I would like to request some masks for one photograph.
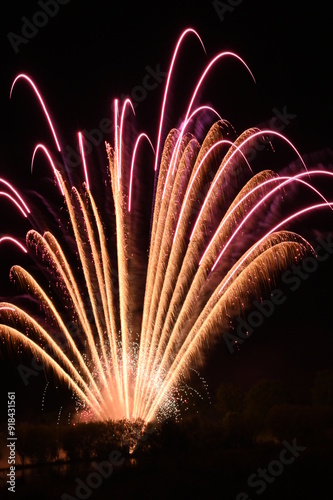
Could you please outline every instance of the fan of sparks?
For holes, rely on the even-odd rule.
[[[222,52],[209,62],[195,86],[181,126],[163,138],[165,117],[174,66],[185,37],[192,36],[202,42],[195,30],[187,29],[181,35],[174,51],[166,81],[155,145],[145,133],[139,134],[129,156],[126,138],[126,124],[129,112],[134,111],[131,101],[114,101],[114,145],[106,144],[115,233],[111,239],[90,185],[83,135],[78,133],[85,182],[80,189],[70,185],[65,168],[58,168],[49,149],[39,143],[35,150],[44,153],[52,168],[66,206],[79,266],[73,265],[62,244],[50,231],[40,234],[33,228],[27,233],[25,246],[12,236],[3,236],[0,241],[18,245],[24,252],[33,251],[41,256],[41,265],[53,269],[50,287],[57,287],[63,296],[63,303],[52,299],[49,292],[26,270],[17,264],[11,268],[11,275],[41,306],[44,318],[40,319],[11,302],[0,303],[0,334],[6,344],[18,345],[32,352],[50,370],[73,391],[90,418],[100,420],[120,418],[151,420],[162,418],[174,410],[181,387],[185,387],[192,372],[203,360],[207,346],[231,326],[234,315],[245,311],[253,299],[268,293],[276,277],[285,269],[314,250],[304,238],[286,229],[291,221],[314,210],[331,205],[313,184],[314,178],[333,175],[325,170],[308,170],[297,150],[286,137],[277,131],[252,128],[230,140],[234,133],[230,125],[210,106],[195,107],[198,93],[214,66],[224,59],[233,58],[254,81],[250,68],[236,53]],[[148,175],[155,175],[150,226],[147,264],[145,268],[139,331],[134,331],[136,280],[133,269],[133,239],[129,235],[137,216],[134,196],[137,156],[146,141]],[[280,176],[268,169],[254,174],[246,154],[256,141],[265,138],[286,142],[299,160],[300,173]],[[298,185],[319,200],[282,216],[271,208]],[[44,100],[32,79],[21,73],[14,81],[11,91],[20,80],[26,82],[34,93],[43,111],[59,155],[61,146]],[[5,191],[0,192],[26,217],[31,217],[28,205],[21,194],[6,180],[0,179]],[[191,133],[191,125],[203,115],[213,117],[212,124],[201,142]],[[75,337],[72,329],[73,321],[77,327]]]

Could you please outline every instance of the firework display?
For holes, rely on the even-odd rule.
[[[218,336],[231,327],[233,318],[250,307],[251,301],[267,294],[282,271],[315,250],[301,235],[288,230],[288,224],[300,217],[332,205],[315,186],[315,178],[330,178],[333,174],[325,170],[309,170],[294,145],[281,133],[273,130],[252,128],[237,136],[229,122],[225,120],[211,106],[197,106],[197,96],[213,66],[227,58],[232,58],[243,67],[245,74],[254,80],[251,70],[236,53],[222,52],[209,62],[196,84],[180,127],[172,129],[165,138],[165,117],[174,68],[184,37],[193,36],[202,41],[193,29],[183,31],[175,48],[167,77],[155,142],[146,133],[140,133],[135,141],[127,139],[127,120],[133,109],[130,99],[114,102],[114,138],[106,146],[109,168],[109,188],[111,193],[114,234],[110,235],[102,205],[94,193],[94,186],[90,179],[89,162],[85,156],[83,133],[78,134],[85,182],[81,188],[71,186],[65,164],[61,170],[53,159],[52,152],[41,143],[36,146],[33,157],[43,152],[53,169],[56,181],[63,197],[75,245],[74,258],[51,231],[39,232],[33,228],[26,234],[26,246],[11,236],[2,236],[0,242],[8,240],[26,252],[34,252],[40,259],[40,264],[53,271],[49,289],[56,288],[63,300],[53,300],[51,293],[28,271],[17,264],[12,267],[11,276],[41,306],[42,319],[12,302],[0,302],[0,334],[4,341],[28,349],[76,394],[80,410],[94,420],[142,418],[146,423],[176,413],[179,399],[192,372],[204,361],[206,349]],[[148,258],[143,277],[136,274],[133,230],[138,216],[135,186],[138,152],[145,142],[150,176],[155,176],[149,232]],[[264,138],[268,146],[273,139],[287,144],[301,167],[297,173],[278,175],[272,170],[254,171],[247,156],[249,150],[257,140]],[[30,86],[43,110],[58,154],[62,148],[45,102],[33,80],[22,73],[14,81],[11,94],[18,82],[24,81]],[[30,221],[31,211],[23,196],[6,180],[0,179],[5,197]],[[285,213],[277,209],[288,195],[299,186],[311,195],[311,202]],[[203,139],[196,137],[191,128],[202,116],[212,117],[212,124]],[[142,294],[139,313],[136,298],[142,289]],[[77,326],[75,338],[70,326]]]

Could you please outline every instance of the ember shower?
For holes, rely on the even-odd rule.
[[[37,145],[34,154],[46,155],[64,199],[79,265],[72,266],[73,256],[68,256],[61,242],[50,231],[40,234],[33,228],[26,235],[26,246],[10,236],[2,236],[0,242],[9,241],[40,256],[41,267],[52,268],[53,277],[49,284],[62,292],[63,303],[55,302],[31,274],[19,265],[12,266],[11,275],[40,305],[45,316],[39,320],[34,315],[12,303],[2,302],[0,333],[6,344],[20,346],[30,351],[75,393],[81,409],[89,419],[141,418],[148,422],[171,414],[177,406],[179,387],[187,381],[193,369],[204,361],[203,353],[216,337],[231,327],[233,316],[246,310],[254,299],[266,295],[281,272],[313,250],[305,238],[286,229],[289,223],[311,211],[332,206],[313,184],[316,177],[332,176],[327,170],[311,170],[311,176],[294,145],[279,132],[252,128],[237,136],[230,125],[210,106],[196,106],[197,96],[215,65],[231,57],[243,67],[246,78],[255,80],[247,65],[236,53],[222,52],[209,62],[194,88],[180,128],[171,130],[165,139],[163,135],[170,85],[184,37],[193,36],[202,42],[195,30],[189,29],[183,32],[173,53],[162,102],[155,143],[144,133],[138,134],[132,145],[127,136],[127,125],[133,107],[129,99],[114,103],[114,139],[106,147],[113,204],[114,236],[110,237],[101,204],[95,197],[89,179],[89,162],[84,153],[84,136],[78,133],[85,182],[81,189],[70,185],[65,168],[56,168],[52,151],[42,144]],[[134,331],[132,321],[135,311],[133,268],[132,263],[135,242],[131,233],[138,216],[134,182],[137,175],[137,158],[145,143],[146,164],[151,163],[151,174],[155,179],[148,251],[149,256],[144,275],[140,331]],[[287,143],[299,161],[300,171],[296,174],[279,176],[270,169],[254,173],[246,155],[256,141],[268,137]],[[283,215],[272,209],[298,185],[317,198],[317,203],[306,204]],[[42,108],[58,153],[61,147],[45,103],[35,84],[27,75],[21,74],[14,81],[11,92],[21,80],[30,86]],[[5,196],[26,218],[31,216],[28,205],[22,196],[8,181],[1,179]],[[212,117],[212,124],[200,144],[190,128],[202,118]],[[73,338],[67,321],[75,322],[79,335]]]

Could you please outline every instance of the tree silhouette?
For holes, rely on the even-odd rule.
[[[279,381],[269,380],[265,379],[265,380],[260,381],[251,388],[250,388],[245,397],[245,409],[248,414],[254,415],[261,419],[265,418],[269,410],[275,405],[285,403],[289,403],[291,399],[290,391],[286,388],[285,384]]]
[[[45,424],[41,424],[37,425],[25,423],[20,423],[17,427],[16,433],[18,437],[16,444],[16,449],[22,464],[25,465],[29,459],[31,463],[36,464],[45,463],[53,461],[59,457],[59,442],[53,426],[49,426]]]
[[[217,390],[217,402],[216,406],[218,410],[224,415],[230,412],[238,412],[242,410],[243,404],[243,394],[240,388],[236,384],[228,383],[222,383]]]

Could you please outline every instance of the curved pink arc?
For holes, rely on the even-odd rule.
[[[212,59],[203,72],[196,86],[194,91],[189,105],[187,110],[184,122],[186,124],[192,108],[194,101],[203,82],[209,71],[214,64],[220,59],[224,57],[229,56],[233,57],[240,61],[245,67],[250,74],[254,82],[256,82],[253,74],[248,66],[242,58],[235,53],[227,51],[218,54],[214,59]],[[177,143],[176,148],[176,157],[177,159],[178,152],[180,145],[181,139],[183,135],[184,126],[181,131]]]
[[[250,211],[242,221],[232,235],[224,247],[211,270],[213,272],[217,265],[223,254],[231,243],[233,239],[245,223],[263,202],[275,192],[283,187],[288,184],[296,181],[300,182],[304,184],[318,194],[324,200],[327,205],[329,203],[322,194],[315,188],[310,184],[298,178],[303,175],[308,175],[308,173],[304,173],[300,174],[288,178],[280,185],[275,187],[260,200]],[[314,171],[313,170],[312,174],[318,173],[318,171]],[[319,171],[320,174],[327,171]],[[333,176],[333,172],[328,174]],[[261,184],[263,185],[269,181],[264,181],[266,182]]]
[[[60,145],[54,128],[53,124],[43,99],[37,87],[33,81],[28,75],[24,74],[19,74],[14,80],[11,87],[10,92],[10,98],[11,98],[13,90],[14,87],[17,81],[22,78],[24,79],[30,84],[34,91],[41,105],[48,122],[52,132],[57,148],[60,153],[61,150]]]
[[[242,58],[235,53],[227,51],[220,53],[212,59],[206,67],[201,76],[196,86],[191,99],[186,116],[185,121],[190,113],[194,101],[201,86],[203,81],[207,75],[212,66],[220,59],[224,57],[229,56],[233,57],[240,61],[245,67],[250,74],[254,82],[256,82],[254,76],[249,67]]]
[[[278,132],[271,130],[264,130],[256,132],[249,137],[244,140],[238,147],[241,148],[248,142],[254,138],[260,135],[275,135],[283,140],[294,150],[308,173],[307,168],[305,163],[300,154],[296,148],[291,141],[282,134]],[[205,200],[199,213],[195,224],[190,237],[190,241],[192,239],[197,226],[199,220],[211,194],[222,172],[221,171],[217,177],[214,180],[208,192]],[[226,166],[230,162],[237,152],[237,150],[231,154],[225,165]]]
[[[301,210],[296,212],[290,216],[286,218],[278,224],[268,232],[251,248],[249,252],[248,251],[221,288],[220,288],[218,293],[220,294],[223,290],[232,277],[238,269],[250,254],[263,242],[265,238],[266,238],[272,233],[290,221],[310,211],[315,210],[321,208],[326,208],[328,207],[333,208],[333,201],[331,202],[323,203],[312,205]]]
[[[192,179],[183,201],[179,217],[174,236],[173,241],[174,243],[176,238],[179,228],[182,216],[191,190],[194,182],[204,162],[211,152],[217,147],[221,145],[227,144],[233,146],[240,152],[247,164],[251,172],[253,172],[245,156],[241,150],[231,141],[224,139],[223,140],[216,142],[206,153],[202,159]],[[221,174],[225,168],[227,164],[221,169]],[[190,239],[191,240],[193,233],[193,231]]]
[[[0,191],[0,196],[8,197],[6,198],[10,199],[10,201],[16,205],[19,210],[20,210],[24,217],[27,217],[27,214],[21,206],[15,199],[15,198],[8,193],[3,191]]]
[[[135,116],[135,112],[134,107],[130,99],[128,97],[124,102],[122,109],[120,121],[119,139],[119,143],[118,145],[119,149],[118,158],[119,166],[119,170],[118,170],[120,178],[121,178],[122,174],[122,150],[123,132],[124,122],[126,109],[128,105],[130,106]]]
[[[205,52],[205,48],[203,43],[198,33],[192,28],[188,28],[183,32],[178,40],[176,47],[173,54],[171,63],[169,69],[162,103],[161,112],[159,123],[159,128],[158,133],[157,142],[155,150],[156,151],[155,160],[154,171],[156,171],[158,164],[162,130],[164,119],[166,104],[167,99],[170,85],[170,82],[172,75],[176,59],[182,42],[186,35],[190,33],[194,34],[199,40]]]
[[[214,271],[215,268],[227,247],[228,247],[230,242],[236,234],[246,220],[253,212],[266,198],[270,196],[276,191],[280,189],[286,185],[292,182],[299,182],[305,185],[311,189],[323,199],[327,204],[327,201],[323,195],[314,187],[309,183],[300,179],[302,178],[300,177],[307,176],[310,174],[315,175],[328,175],[333,176],[333,173],[323,170],[315,170],[313,171],[300,173],[293,176],[288,176],[276,177],[272,179],[269,179],[256,186],[247,193],[234,207],[223,222],[218,228],[213,236],[199,262],[200,266],[205,256],[216,237],[219,232],[220,232],[221,228],[230,217],[237,208],[246,198],[250,196],[256,191],[262,187],[270,183],[283,181],[280,185],[273,189],[260,201],[256,205],[246,217],[242,222],[239,227],[233,234],[230,241],[226,244],[212,268],[211,271]]]
[[[55,176],[57,180],[59,188],[62,194],[63,195],[64,195],[64,191],[62,186],[61,183],[58,172],[55,166],[51,156],[47,148],[42,144],[38,144],[35,148],[33,153],[31,165],[31,172],[33,169],[33,164],[35,156],[38,150],[40,149],[44,152],[48,159],[53,170]]]
[[[213,107],[209,106],[201,106],[197,108],[196,108],[185,123],[184,122],[181,128],[181,132],[183,133],[192,119],[198,112],[206,110],[211,111],[218,116],[219,120],[223,121],[222,120],[222,117],[220,115]],[[170,165],[173,165],[172,174],[174,174],[175,165],[174,158],[175,153],[177,145],[180,144],[179,139],[182,134],[180,134],[180,137],[177,139],[176,146],[174,149],[172,156],[171,155]]]
[[[25,253],[27,253],[27,250],[19,241],[12,237],[8,236],[5,236],[0,238],[0,244],[5,241],[8,241],[15,244],[17,246]]]
[[[18,192],[10,183],[5,180],[1,178],[0,179],[0,183],[2,183],[6,185],[15,195],[19,200],[27,213],[30,213],[30,209],[29,208],[22,198]]]
[[[195,115],[201,111],[207,110],[211,111],[218,116],[218,117],[222,122],[222,119],[218,112],[213,108],[213,107],[205,105],[207,106],[201,106],[194,110],[187,120],[187,122],[183,124],[182,128],[182,132],[178,138],[172,153],[170,162],[168,167],[167,174],[164,185],[162,196],[162,201],[164,198],[165,192],[167,184],[170,174],[171,166],[172,168],[172,175],[174,175],[175,165],[176,161],[175,156],[176,152],[178,154],[179,147],[180,145],[179,140],[182,136],[182,134],[187,126]]]
[[[144,133],[141,133],[136,140],[132,155],[131,167],[130,174],[129,190],[128,207],[128,211],[131,212],[132,198],[132,192],[133,178],[135,161],[136,157],[136,153],[140,142],[141,142],[143,138],[147,139],[154,153],[154,150],[153,145],[148,135]]]

